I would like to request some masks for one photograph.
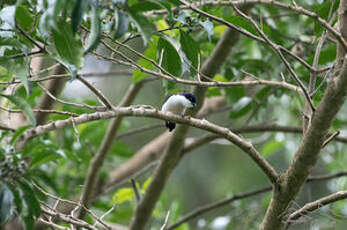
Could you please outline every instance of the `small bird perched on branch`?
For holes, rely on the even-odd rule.
[[[196,98],[192,93],[187,92],[183,92],[183,93],[174,94],[170,96],[169,96],[164,100],[161,111],[164,112],[171,112],[171,113],[184,115],[186,109],[189,108],[195,107],[197,103]],[[167,121],[166,120],[165,125],[169,130],[170,133],[176,126],[177,125],[173,122]]]

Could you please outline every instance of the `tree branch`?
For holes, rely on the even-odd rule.
[[[95,188],[99,173],[103,165],[105,157],[111,148],[123,118],[124,117],[119,115],[111,121],[101,144],[96,154],[93,158],[88,169],[88,173],[84,183],[82,194],[80,201],[82,205],[88,207],[92,196],[96,192]],[[139,82],[139,83],[130,86],[126,94],[123,98],[124,99],[120,102],[120,106],[127,106],[132,103],[132,102],[138,93],[144,83]],[[85,213],[82,209],[78,216],[79,218],[83,218]]]
[[[289,168],[281,178],[281,187],[277,190],[275,190],[270,204],[260,229],[263,230],[276,230],[284,228],[282,220],[283,216],[291,201],[295,198],[312,168],[316,164],[319,153],[322,148],[332,122],[338,112],[342,106],[345,100],[347,92],[347,57],[344,55],[342,68],[337,70],[334,77],[330,81],[328,86],[315,114],[311,120],[311,124],[308,128]],[[347,20],[347,13],[346,9],[347,1],[343,0],[340,3],[339,12],[344,12],[338,16],[341,23],[345,16]],[[346,26],[341,28],[341,30],[345,29],[347,32],[347,23],[345,22]],[[342,61],[337,59],[337,63]],[[342,52],[345,50],[341,50],[338,52]]]
[[[38,109],[49,110],[53,108],[55,101],[53,97],[55,97],[59,95],[64,87],[65,83],[65,79],[57,79],[55,80],[47,83],[47,90],[44,95],[40,98],[40,100],[38,104]],[[38,125],[44,124],[47,121],[49,114],[47,113],[38,112],[36,115],[36,120]],[[61,65],[59,65],[54,68],[53,74],[64,74],[65,72],[65,68]]]
[[[345,191],[340,191],[322,198],[312,202],[306,204],[301,208],[289,215],[288,219],[286,220],[287,224],[286,229],[291,223],[295,223],[295,220],[299,219],[300,217],[308,214],[324,206],[340,200],[347,199],[347,190],[343,190]]]
[[[103,95],[101,91],[96,88],[86,80],[80,76],[78,75],[75,77],[80,81],[89,89],[93,92],[96,96],[104,105],[106,107],[109,109],[112,109],[113,106],[111,102]]]

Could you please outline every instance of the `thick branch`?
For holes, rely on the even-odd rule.
[[[307,131],[304,136],[301,144],[295,155],[293,162],[287,171],[282,177],[281,189],[275,190],[275,192],[260,229],[265,230],[277,230],[283,228],[282,218],[278,218],[279,216],[283,215],[290,203],[295,198],[310,172],[317,161],[319,152],[322,148],[332,122],[338,112],[344,103],[347,92],[347,57],[345,57],[343,66],[341,70],[339,76],[335,76],[330,82],[321,102],[318,107],[316,112]]]

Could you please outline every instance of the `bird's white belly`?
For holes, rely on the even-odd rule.
[[[174,103],[169,103],[165,105],[162,109],[163,112],[170,112],[176,114],[182,114],[184,111],[184,106],[180,104]]]

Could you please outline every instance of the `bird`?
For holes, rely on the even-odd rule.
[[[181,92],[183,93],[179,93],[168,96],[164,101],[161,110],[163,112],[169,112],[180,115],[184,115],[186,109],[196,107],[197,103],[196,97],[192,93],[188,92]],[[165,122],[165,126],[169,129],[169,133],[170,132],[175,129],[176,125],[174,122],[166,121]]]

